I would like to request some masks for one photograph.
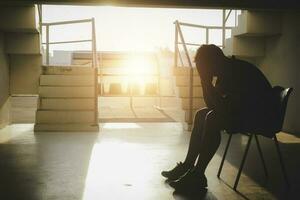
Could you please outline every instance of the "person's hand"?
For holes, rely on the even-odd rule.
[[[197,70],[200,76],[201,81],[202,85],[211,85],[213,78],[213,76],[209,69],[205,66],[207,65],[202,64],[198,64],[197,66]]]

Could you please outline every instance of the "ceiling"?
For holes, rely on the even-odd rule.
[[[300,6],[297,0],[0,0],[1,4],[18,4],[31,3],[54,4],[60,4],[93,5],[104,5],[127,6],[152,7],[171,7],[194,8],[228,8],[235,9],[233,8],[244,9],[271,9],[282,10],[287,9],[300,10]]]

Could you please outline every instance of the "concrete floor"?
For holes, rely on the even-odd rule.
[[[164,105],[164,110],[158,109],[157,108],[159,105],[159,99],[156,97],[133,97],[133,108],[130,107],[130,99],[127,97],[99,97],[99,122],[168,122],[181,121],[184,117],[184,113],[178,113],[179,109],[175,97],[163,97],[161,103],[163,107]],[[12,123],[34,123],[37,106],[38,98],[37,96],[15,96],[11,98],[11,117]]]
[[[261,141],[267,162],[270,178],[266,183],[261,164],[259,161],[255,143],[251,146],[248,159],[239,184],[238,192],[234,192],[230,187],[233,183],[246,141],[247,137],[239,135],[234,136],[227,160],[223,169],[222,180],[219,180],[216,176],[217,171],[227,135],[223,136],[221,147],[209,166],[206,174],[208,178],[208,192],[191,197],[172,194],[174,190],[166,184],[160,174],[161,170],[172,168],[176,162],[184,159],[190,134],[183,131],[180,123],[171,122],[167,123],[102,123],[100,133],[45,133],[33,134],[33,124],[16,124],[0,130],[0,199],[7,200],[41,200],[45,199],[74,200],[80,199],[87,200],[101,199],[106,200],[135,200],[208,199],[232,200],[237,199],[299,199],[300,189],[300,174],[299,170],[300,162],[299,154],[300,150],[300,138],[281,133],[279,138],[292,186],[291,190],[286,192],[272,141],[261,137]]]

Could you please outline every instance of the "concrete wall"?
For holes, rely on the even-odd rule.
[[[300,47],[300,12],[287,12],[283,13],[282,20],[282,32],[281,36],[270,37],[266,39],[265,56],[257,61],[258,66],[260,66],[262,70],[267,77],[273,85],[279,85],[285,87],[293,87],[294,91],[290,98],[286,115],[284,126],[284,131],[292,133],[300,134],[300,119],[299,115],[300,111]]]
[[[9,92],[9,67],[8,58],[4,51],[4,35],[1,31],[0,34],[0,128],[1,128],[8,124],[10,120],[9,114],[10,112]]]
[[[42,57],[39,55],[22,55],[15,54],[10,56],[10,93],[13,94],[38,94],[39,78],[39,77],[41,73],[41,69]]]

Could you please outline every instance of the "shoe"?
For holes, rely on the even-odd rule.
[[[178,179],[188,172],[192,167],[192,166],[185,163],[179,162],[172,170],[168,171],[162,171],[161,174],[163,176],[169,180],[176,180]]]
[[[177,192],[192,191],[196,191],[207,187],[207,179],[204,174],[201,174],[194,169],[191,170],[179,179],[176,181],[170,182],[169,185],[174,188]]]
[[[199,199],[197,200],[202,199],[209,199],[211,198],[206,198],[207,192],[208,191],[207,188],[197,188],[197,190],[194,189],[193,191],[188,190],[182,191],[176,191],[176,189],[173,193],[174,199],[188,199],[190,200]]]

